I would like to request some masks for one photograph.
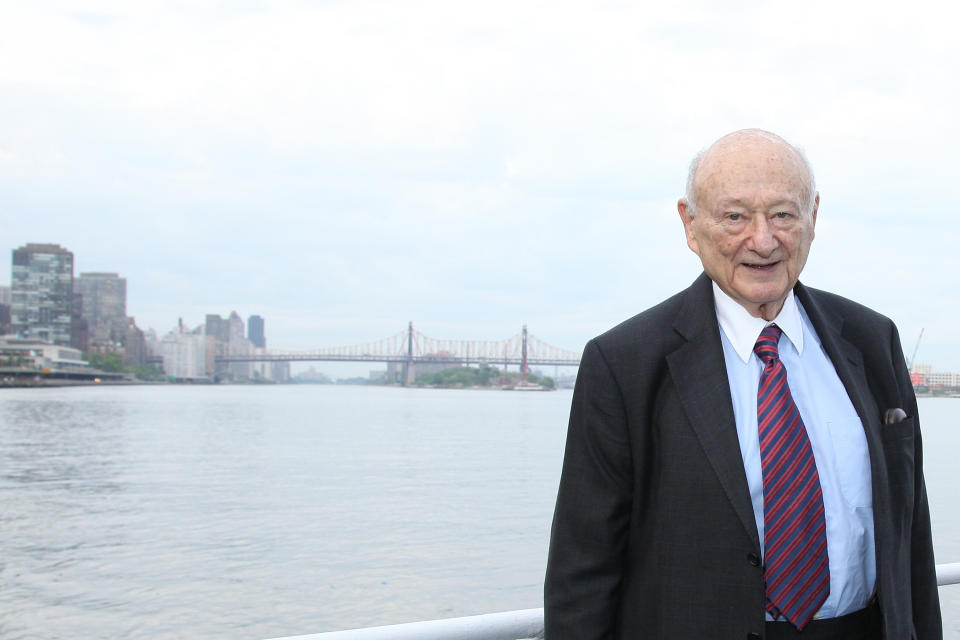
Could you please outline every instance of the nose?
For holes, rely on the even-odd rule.
[[[765,216],[754,216],[749,233],[748,248],[761,256],[769,256],[777,247],[779,243],[774,235],[769,222]]]

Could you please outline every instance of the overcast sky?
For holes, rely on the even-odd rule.
[[[408,321],[433,338],[502,339],[517,333],[523,323],[546,343],[577,350],[591,337],[683,288],[701,272],[698,259],[686,248],[676,207],[691,156],[723,133],[748,126],[770,129],[807,150],[822,198],[816,237],[803,280],[870,305],[898,322],[908,358],[925,327],[917,361],[960,372],[958,182],[960,41],[943,2],[525,2],[391,1],[241,2],[0,2],[0,257],[0,282],[10,282],[10,250],[28,242],[57,242],[75,253],[75,272],[110,271],[128,278],[128,313],[162,335],[178,323],[201,324],[206,313],[263,315],[269,346],[302,349],[373,341],[402,331]]]

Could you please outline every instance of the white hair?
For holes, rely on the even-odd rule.
[[[812,214],[816,199],[817,193],[813,169],[803,149],[792,145],[774,134],[760,130],[745,130],[732,133],[720,139],[721,140],[731,135],[748,132],[766,139],[784,144],[798,155],[802,162],[809,178],[807,191],[805,195],[805,200],[802,205],[807,214]],[[689,166],[686,188],[685,198],[687,205],[687,212],[693,217],[697,212],[696,176],[703,159],[707,153],[717,142],[699,151],[692,160]]]

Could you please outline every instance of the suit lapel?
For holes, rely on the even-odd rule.
[[[687,340],[685,344],[667,356],[667,363],[686,415],[701,445],[734,509],[751,539],[759,547],[759,537],[740,450],[725,364],[713,300],[712,282],[704,273],[688,290],[673,328]]]
[[[867,421],[865,417],[874,413],[867,410],[867,400],[869,392],[865,375],[862,353],[842,336],[844,320],[840,315],[833,313],[816,300],[809,289],[798,283],[795,288],[795,293],[814,326],[824,348],[831,360],[858,414],[867,427]]]
[[[871,464],[871,475],[874,499],[873,504],[875,522],[888,522],[890,506],[889,499],[884,499],[888,482],[886,471],[881,434],[880,408],[873,396],[867,380],[863,357],[859,349],[843,336],[844,318],[832,310],[827,301],[815,290],[811,290],[798,283],[794,290],[815,328],[819,338],[837,373],[862,423],[865,432]],[[875,526],[878,572],[883,569],[879,550],[886,547],[885,528]]]

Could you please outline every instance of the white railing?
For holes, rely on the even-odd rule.
[[[955,584],[960,584],[960,562],[956,563],[939,564],[936,568],[937,576],[937,582],[938,586],[943,586]]]
[[[395,625],[287,637],[275,640],[520,640],[544,638],[543,608],[504,612],[466,617],[426,621]],[[939,586],[960,584],[960,562],[937,565],[937,582]]]
[[[543,638],[543,608],[505,612],[458,618],[435,620],[351,630],[295,636],[276,640],[513,640],[536,638]]]

